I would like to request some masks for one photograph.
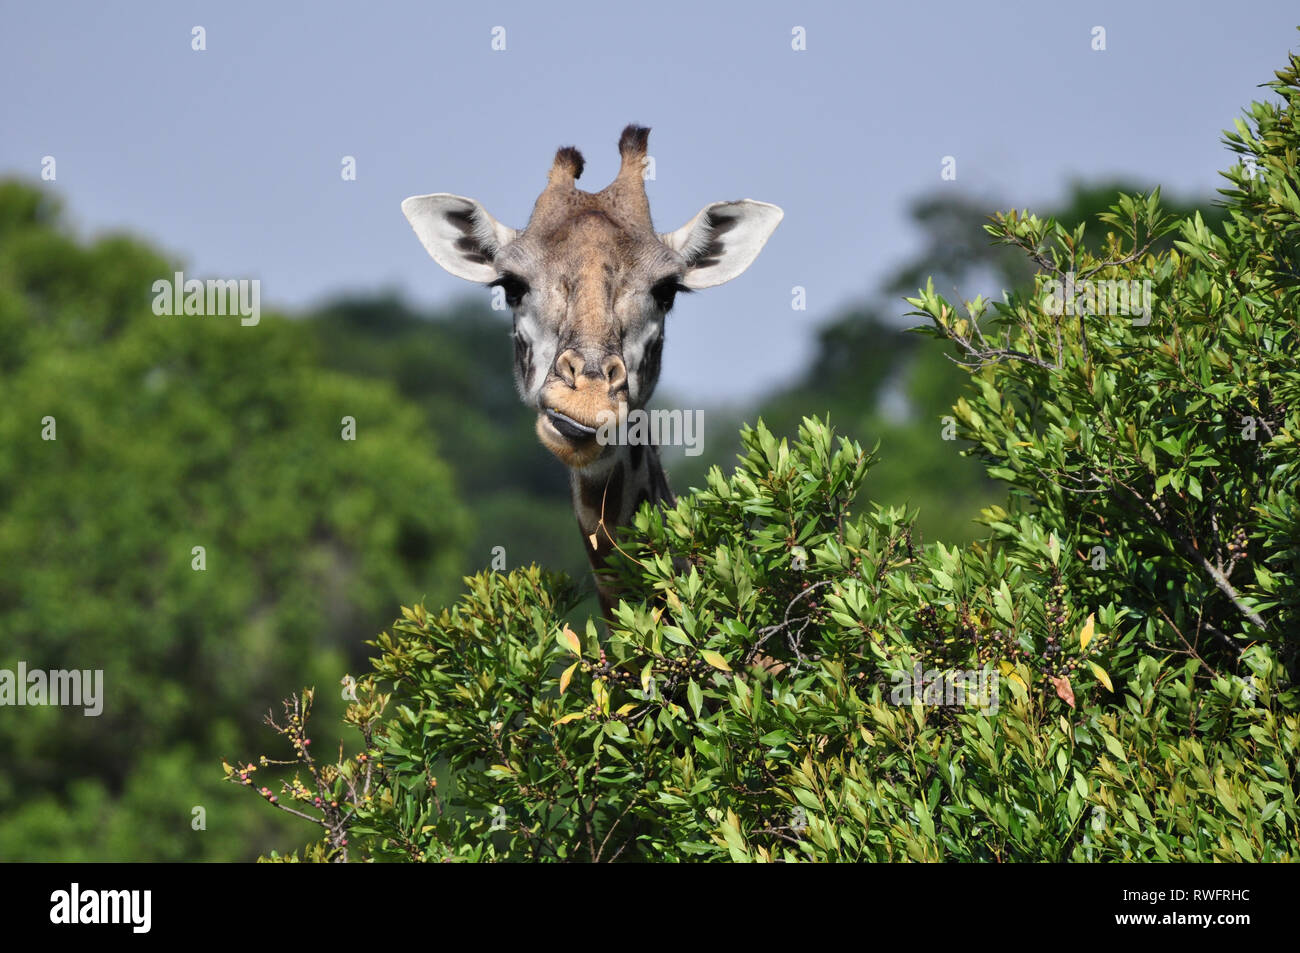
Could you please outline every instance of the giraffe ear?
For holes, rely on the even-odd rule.
[[[407,197],[401,204],[402,210],[424,247],[435,261],[453,275],[476,282],[489,282],[499,277],[493,263],[502,248],[515,238],[517,231],[499,223],[475,200],[446,193]]]
[[[783,210],[772,204],[746,199],[737,201],[712,203],[700,211],[690,222],[673,232],[660,235],[660,240],[685,258],[688,269],[681,282],[688,288],[697,289],[715,286],[730,280],[745,271],[754,260],[783,217]]]

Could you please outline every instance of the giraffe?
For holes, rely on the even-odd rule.
[[[608,620],[619,596],[602,571],[620,528],[629,524],[642,503],[671,506],[676,503],[653,444],[619,444],[598,439],[599,425],[613,414],[644,408],[659,378],[665,321],[677,294],[720,285],[747,270],[784,215],[777,206],[748,199],[710,203],[682,227],[667,233],[654,232],[643,175],[650,129],[629,124],[619,137],[620,171],[601,192],[586,192],[575,187],[586,162],[574,146],[560,147],[525,228],[518,230],[498,222],[477,200],[447,193],[413,196],[401,202],[405,216],[433,260],[454,276],[501,289],[513,315],[514,377],[522,401],[537,412],[535,431],[543,446],[568,467],[574,512],[594,574],[602,615]]]

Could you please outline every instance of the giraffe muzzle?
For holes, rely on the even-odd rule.
[[[565,361],[557,361],[556,372],[538,400],[537,435],[547,449],[569,467],[584,467],[605,455],[611,448],[600,440],[602,420],[607,416],[616,415],[625,375],[621,358],[606,358],[600,372],[587,372],[587,363],[576,350],[565,351]]]

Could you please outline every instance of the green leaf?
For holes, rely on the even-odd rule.
[[[701,689],[695,680],[690,679],[687,690],[687,700],[696,718],[699,719],[703,701],[703,697]]]
[[[792,790],[796,798],[803,806],[809,810],[814,811],[820,814],[823,810],[823,806],[821,802],[812,791],[802,787],[796,787]]]
[[[993,594],[994,609],[1002,620],[1009,623],[1014,623],[1014,615],[1011,592],[1006,581],[1002,580]]]
[[[1127,762],[1128,758],[1118,740],[1109,734],[1101,732],[1104,743],[1107,749],[1113,756],[1122,761]]]

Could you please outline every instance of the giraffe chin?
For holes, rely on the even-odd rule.
[[[594,436],[583,439],[574,439],[561,434],[547,418],[546,413],[538,414],[536,429],[541,444],[569,468],[580,468],[588,466],[613,449],[611,445],[602,445]]]

